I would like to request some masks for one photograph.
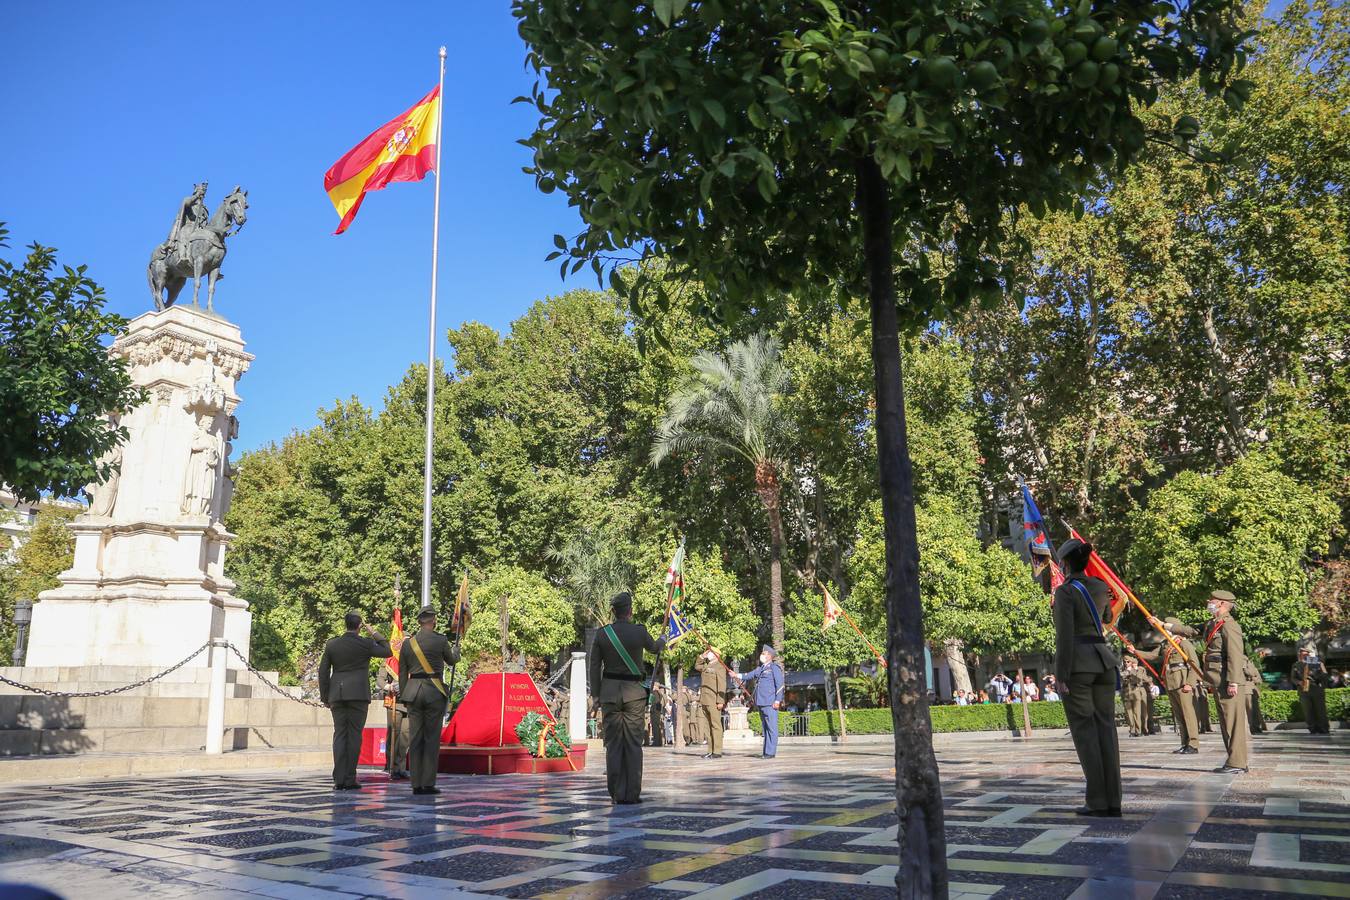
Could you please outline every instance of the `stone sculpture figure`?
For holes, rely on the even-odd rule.
[[[219,441],[213,430],[213,416],[203,412],[199,417],[197,429],[190,445],[188,462],[185,474],[184,495],[181,511],[186,515],[211,515],[221,460],[221,450]]]
[[[156,311],[173,304],[188,279],[193,279],[193,306],[197,308],[201,278],[205,275],[208,280],[207,310],[212,311],[215,286],[221,276],[221,267],[226,251],[225,241],[233,229],[236,235],[247,220],[247,192],[236,186],[208,219],[205,198],[207,183],[195,185],[193,192],[182,201],[166,241],[155,248],[146,271]]]
[[[119,488],[123,458],[123,447],[119,444],[109,451],[106,461],[112,469],[108,479],[101,484],[91,484],[86,486],[84,490],[91,497],[88,515],[98,517],[110,517],[114,508]]]

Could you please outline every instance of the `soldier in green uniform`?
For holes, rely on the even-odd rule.
[[[722,710],[725,705],[727,689],[727,671],[714,649],[710,649],[701,655],[696,663],[696,670],[701,674],[701,683],[699,691],[699,713],[709,740],[709,749],[704,758],[722,758],[723,739]]]
[[[1083,574],[1093,548],[1081,540],[1071,539],[1059,548],[1061,561],[1065,564],[1067,579],[1054,594],[1053,617],[1055,632],[1055,673],[1074,744],[1086,781],[1086,804],[1075,812],[1085,816],[1120,817],[1122,792],[1115,709],[1119,662],[1103,635],[1103,622],[1110,617],[1111,592],[1105,581]]]
[[[1247,715],[1250,733],[1254,735],[1265,733],[1267,729],[1260,706],[1260,695],[1263,681],[1259,670],[1250,656],[1248,656],[1244,668],[1244,675],[1248,686],[1247,705]]]
[[[379,671],[379,684],[386,713],[386,768],[391,780],[406,780],[410,777],[406,767],[408,743],[408,731],[407,710],[398,694],[398,677],[384,664]],[[401,648],[393,648],[393,653],[398,654]]]
[[[334,760],[333,777],[335,790],[354,790],[360,787],[355,776],[361,745],[361,735],[366,719],[371,696],[369,665],[371,659],[391,656],[392,651],[387,641],[362,620],[360,614],[353,611],[344,615],[345,634],[327,641],[320,662],[318,676],[321,703],[330,709],[334,724],[333,751]],[[358,633],[363,628],[370,637],[363,637]]]
[[[1173,753],[1194,754],[1199,753],[1198,727],[1194,697],[1200,678],[1169,640],[1152,651],[1141,652],[1141,656],[1151,663],[1157,663],[1161,669],[1181,744]],[[1198,636],[1199,632],[1174,617],[1169,617],[1162,622],[1153,622],[1176,638],[1176,642],[1188,659],[1198,665],[1201,657],[1189,639]]]
[[[643,650],[657,653],[664,645],[664,638],[653,639],[644,627],[632,622],[632,597],[624,591],[611,599],[615,621],[596,634],[589,669],[589,684],[592,695],[598,697],[603,714],[607,785],[613,801],[619,804],[641,803],[642,747],[648,691],[641,662]]]
[[[1326,666],[1312,654],[1309,648],[1305,647],[1299,649],[1298,661],[1294,664],[1291,674],[1291,680],[1298,692],[1309,734],[1330,734],[1330,727],[1326,704],[1325,693],[1328,676]]]
[[[440,742],[448,696],[443,680],[444,666],[456,664],[461,653],[446,636],[435,631],[436,614],[431,608],[423,608],[418,616],[420,630],[405,640],[399,655],[399,691],[408,711],[409,727],[409,755],[413,793],[420,795],[441,793],[435,785],[438,769]]]
[[[1228,774],[1246,773],[1248,769],[1249,730],[1247,720],[1247,684],[1244,670],[1246,662],[1243,633],[1233,614],[1236,604],[1236,597],[1228,591],[1214,590],[1207,606],[1213,618],[1206,628],[1206,676],[1215,693],[1219,710],[1219,723],[1228,754],[1226,762],[1214,771]]]
[[[1129,737],[1137,737],[1146,732],[1146,720],[1149,697],[1149,677],[1133,657],[1127,657],[1124,661],[1124,671],[1122,677],[1122,691]]]

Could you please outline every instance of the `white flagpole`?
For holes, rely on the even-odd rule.
[[[435,382],[436,370],[436,307],[438,260],[442,125],[444,104],[443,90],[446,54],[446,48],[442,45],[439,49],[439,85],[437,109],[435,185],[429,324],[428,374],[426,404],[423,507],[422,582],[421,601],[423,609],[431,607],[432,537],[432,480]]]

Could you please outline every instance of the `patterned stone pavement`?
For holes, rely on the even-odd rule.
[[[333,793],[324,772],[129,779],[0,789],[0,880],[38,883],[73,898],[270,897],[765,897],[862,898],[892,896],[896,868],[890,750],[887,744],[797,745],[787,741],[773,762],[733,754],[717,762],[698,760],[696,751],[649,750],[644,804],[612,808],[604,789],[601,755],[580,775],[441,778],[440,797],[412,797],[407,788],[367,773],[363,792]],[[1172,756],[1172,735],[1123,740],[1127,813],[1121,820],[1081,820],[1071,812],[1082,799],[1071,745],[1062,731],[1024,741],[990,735],[940,736],[939,751],[947,812],[947,834],[954,898],[1161,898],[1350,897],[1350,732],[1326,738],[1288,732],[1254,738],[1254,770],[1239,778],[1211,773],[1222,757],[1217,736],[1207,735],[1200,757]]]

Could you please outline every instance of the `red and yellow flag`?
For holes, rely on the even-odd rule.
[[[823,584],[820,584],[824,598],[824,610],[823,623],[821,629],[822,633],[832,627],[843,613],[842,607],[835,601]]]
[[[1105,582],[1112,592],[1111,617],[1113,621],[1118,618],[1122,610],[1133,597],[1133,593],[1123,581],[1099,555],[1095,549],[1091,552],[1085,571],[1086,575],[1098,578]],[[1070,534],[1073,539],[1084,540],[1075,529],[1070,528]]]
[[[440,88],[436,87],[406,112],[377,129],[339,159],[325,174],[324,186],[341,219],[335,234],[342,234],[353,220],[367,192],[383,189],[390,183],[418,181],[436,168],[436,144],[441,103]]]
[[[393,674],[397,676],[399,669],[399,651],[404,639],[404,634],[402,626],[401,608],[395,607],[393,612],[392,625],[389,642],[394,654],[386,659],[386,665]]]

